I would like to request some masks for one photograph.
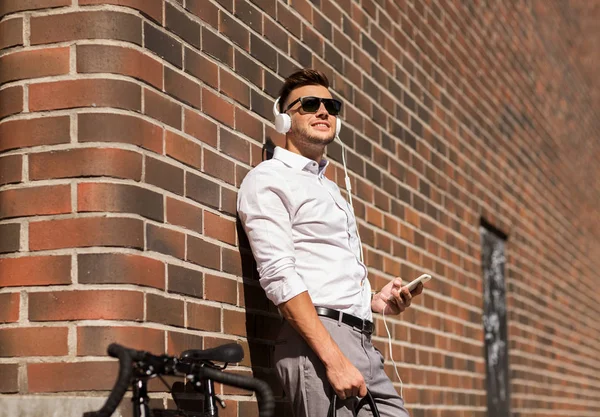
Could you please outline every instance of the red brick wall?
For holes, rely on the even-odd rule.
[[[157,352],[177,353],[189,347],[209,347],[232,340],[240,342],[248,354],[238,369],[268,379],[280,396],[270,358],[278,317],[259,289],[247,243],[236,227],[235,193],[246,172],[262,160],[262,144],[269,138],[282,145],[284,139],[274,132],[270,110],[282,79],[297,67],[314,66],[328,73],[335,93],[345,101],[343,139],[348,145],[348,162],[371,281],[377,289],[397,274],[409,280],[424,271],[435,276],[412,309],[392,321],[395,359],[399,361],[407,405],[414,417],[484,416],[486,404],[479,224],[482,219],[507,234],[507,275],[512,411],[515,416],[594,415],[600,412],[598,324],[600,161],[598,95],[591,74],[599,56],[576,36],[598,36],[586,22],[600,10],[557,0],[505,2],[433,0],[289,0],[5,0],[0,3],[0,393],[0,403],[43,393],[45,401],[77,394],[82,399],[104,396],[116,376],[114,363],[108,364],[104,349],[111,340]],[[255,401],[225,388],[229,416],[256,415]],[[329,176],[343,185],[339,145],[327,150],[334,163]],[[385,352],[385,330],[377,317],[376,345]],[[166,403],[167,394],[156,392],[156,403]],[[21,402],[21,410],[31,410],[32,402]],[[279,402],[279,413],[285,415],[286,402]],[[65,415],[78,413],[63,404]],[[388,374],[394,374],[386,351]]]

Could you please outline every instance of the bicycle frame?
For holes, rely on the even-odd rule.
[[[147,364],[143,367],[136,368],[131,383],[133,395],[132,394],[133,413],[133,417],[148,417],[152,415],[153,411],[149,406],[148,385],[148,381],[158,375],[153,372],[152,366]],[[196,391],[204,394],[203,408],[203,412],[200,416],[195,412],[193,413],[195,417],[219,417],[219,411],[217,405],[217,399],[223,408],[224,404],[215,393],[213,380],[209,378],[199,378],[194,374],[192,384]],[[207,360],[203,366],[210,366],[216,369],[220,369]]]

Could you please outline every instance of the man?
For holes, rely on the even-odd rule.
[[[286,148],[276,148],[272,159],[261,163],[245,177],[238,195],[238,212],[256,260],[261,284],[269,298],[279,309],[286,321],[279,336],[285,341],[276,347],[275,356],[277,372],[292,405],[295,417],[326,417],[334,391],[339,398],[337,416],[352,417],[360,398],[365,396],[368,388],[375,399],[382,417],[408,416],[403,403],[383,369],[383,357],[371,344],[372,313],[398,314],[410,305],[412,296],[422,292],[422,283],[411,294],[397,278],[385,286],[380,293],[372,295],[366,267],[361,259],[361,249],[355,218],[351,207],[343,198],[337,186],[323,175],[328,163],[323,157],[325,147],[333,141],[339,131],[341,102],[332,98],[326,76],[318,71],[306,69],[294,73],[285,80],[275,109],[277,130],[286,133]],[[364,406],[359,413],[369,414]]]

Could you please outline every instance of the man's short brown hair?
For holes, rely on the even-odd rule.
[[[279,111],[282,112],[284,108],[284,104],[290,94],[294,89],[308,85],[320,85],[326,88],[329,88],[329,81],[325,74],[317,70],[307,68],[296,71],[286,78],[282,87],[279,93]]]

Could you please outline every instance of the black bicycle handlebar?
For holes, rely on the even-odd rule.
[[[268,384],[261,380],[252,377],[227,373],[205,366],[198,366],[179,361],[175,358],[163,356],[159,357],[146,352],[126,348],[113,342],[107,349],[109,355],[119,359],[119,374],[111,392],[105,403],[99,411],[84,412],[83,417],[109,417],[113,414],[120,403],[131,382],[133,362],[148,361],[157,365],[158,374],[165,373],[165,368],[161,366],[165,364],[165,359],[179,365],[182,372],[195,374],[201,378],[207,378],[217,382],[256,392],[259,406],[259,417],[273,417],[275,404],[273,394]],[[169,374],[176,369],[171,368]]]
[[[133,360],[138,358],[137,352],[114,343],[108,346],[107,352],[111,356],[119,359],[119,373],[117,379],[111,392],[105,403],[99,411],[84,412],[83,417],[110,417],[114,412],[120,403],[129,386],[132,373],[132,366]]]
[[[259,417],[272,417],[274,414],[274,410],[275,406],[273,393],[269,385],[262,380],[247,376],[227,373],[214,369],[206,367],[202,367],[199,371],[199,374],[217,382],[256,392],[259,406]]]

